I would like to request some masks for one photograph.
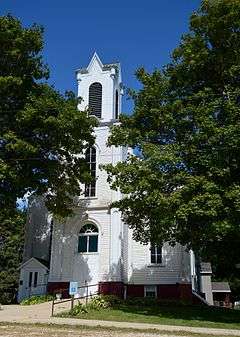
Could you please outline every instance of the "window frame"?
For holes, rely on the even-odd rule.
[[[91,223],[87,223],[83,225],[79,232],[78,239],[78,253],[81,254],[98,254],[99,252],[99,232],[98,227],[94,224]],[[91,251],[89,250],[90,244],[90,238],[92,237],[96,237],[97,239],[97,245],[96,243],[97,250],[95,251]],[[86,238],[87,242],[86,243],[86,251],[80,251],[80,238]],[[91,231],[86,228],[84,232],[83,231],[84,227],[88,227],[86,226],[92,226],[93,230]]]
[[[97,118],[101,119],[102,117],[102,111],[103,91],[102,84],[99,82],[94,82],[90,84],[88,91],[88,100],[89,114],[90,116],[94,116]],[[97,110],[94,109],[98,108],[97,109]]]
[[[38,271],[35,271],[34,274],[34,279],[33,286],[35,289],[38,285],[38,279],[39,275]]]
[[[85,183],[84,196],[86,198],[92,198],[96,197],[96,183],[97,165],[97,154],[96,147],[94,146],[87,148],[85,154],[85,158],[89,167],[90,174],[93,179],[90,183],[86,184]],[[87,159],[88,153],[89,150],[89,160]],[[92,160],[92,157],[93,159],[95,155],[95,161]]]
[[[156,300],[157,296],[157,286],[155,285],[145,285],[144,288],[144,297],[147,298],[155,298]],[[153,290],[152,292],[154,292],[154,296],[147,296],[147,292],[151,292],[152,291],[147,290],[147,288],[152,288]]]
[[[115,119],[119,119],[119,93],[117,89],[116,88],[115,95]]]
[[[163,263],[163,245],[150,244],[150,264],[154,266],[155,265],[162,265]],[[154,249],[154,254],[153,252]],[[160,249],[160,253],[159,251]]]
[[[31,270],[28,275],[28,287],[31,288],[32,286],[33,273]]]

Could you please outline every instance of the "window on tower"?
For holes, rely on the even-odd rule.
[[[92,181],[88,184],[85,185],[85,197],[94,197],[96,193],[96,151],[95,147],[91,147],[86,150],[86,160],[89,166],[89,170],[91,175]]]
[[[115,118],[118,119],[119,115],[119,97],[118,90],[116,90],[115,99]]]
[[[102,112],[102,87],[101,83],[97,82],[95,82],[91,84],[89,88],[89,105],[90,115],[93,115],[99,118],[101,118]]]

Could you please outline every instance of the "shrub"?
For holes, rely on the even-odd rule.
[[[15,294],[12,292],[3,292],[1,293],[0,291],[0,303],[3,304],[10,304],[15,302]]]
[[[87,306],[82,304],[79,302],[78,304],[73,307],[74,308],[70,310],[69,313],[70,316],[78,316],[80,314],[88,313],[88,311]]]
[[[90,309],[97,310],[104,309],[117,306],[123,303],[121,299],[114,295],[98,295],[100,296],[93,297],[89,303],[88,302],[87,307]]]
[[[47,302],[53,300],[53,296],[51,295],[34,295],[36,296],[32,296],[29,298],[25,299],[22,301],[21,301],[20,305],[30,305],[42,303]]]
[[[124,301],[122,299],[115,295],[102,295],[102,297],[103,297],[105,301],[109,302],[111,305],[112,306],[119,305],[123,303]]]

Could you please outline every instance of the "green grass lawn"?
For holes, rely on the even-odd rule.
[[[117,321],[146,323],[172,325],[199,327],[235,329],[240,329],[240,310],[234,310],[221,308],[189,306],[138,306],[122,304],[117,307],[105,309],[95,310],[88,309],[88,313],[82,313],[73,317],[84,319],[108,320]],[[69,313],[62,313],[60,317],[70,317]]]

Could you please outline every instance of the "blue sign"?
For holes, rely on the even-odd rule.
[[[69,295],[74,295],[78,293],[78,282],[70,282],[69,289]]]

